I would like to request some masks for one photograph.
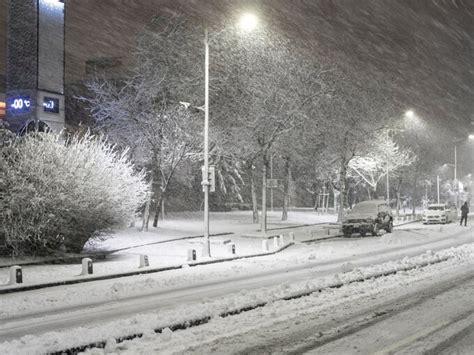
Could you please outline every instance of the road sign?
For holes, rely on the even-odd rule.
[[[207,180],[209,184],[209,192],[215,192],[215,167],[213,166],[209,166],[208,171],[208,175],[207,179],[206,179],[204,171],[204,166],[202,166],[202,181],[206,181]],[[203,192],[204,190],[204,185],[203,187]]]
[[[278,179],[267,179],[267,188],[277,188],[278,186]]]

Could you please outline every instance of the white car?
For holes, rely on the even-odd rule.
[[[430,204],[427,209],[423,211],[422,220],[423,224],[434,223],[441,223],[443,224],[452,222],[457,219],[457,210],[455,206],[450,207],[444,204]]]

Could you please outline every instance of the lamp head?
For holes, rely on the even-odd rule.
[[[250,32],[256,28],[258,23],[258,19],[255,15],[250,13],[247,13],[241,16],[239,23],[239,26],[242,30],[246,32]]]
[[[414,118],[415,116],[415,114],[413,110],[407,110],[405,113],[405,117],[409,118],[410,119]]]

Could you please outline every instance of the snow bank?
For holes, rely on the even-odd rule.
[[[211,318],[211,329],[221,330],[221,315],[238,309],[254,307],[264,303],[270,306],[246,314],[248,327],[260,325],[264,322],[276,322],[282,307],[294,307],[303,312],[316,305],[334,305],[336,293],[352,294],[346,288],[362,287],[366,293],[371,289],[378,290],[382,287],[394,287],[403,282],[399,275],[391,276],[388,285],[382,283],[388,278],[374,279],[375,276],[400,270],[405,270],[402,276],[414,279],[426,277],[425,273],[431,270],[431,276],[439,274],[438,266],[431,266],[422,270],[418,266],[436,262],[449,257],[448,265],[460,265],[472,262],[474,255],[474,244],[468,244],[455,248],[451,248],[438,252],[427,252],[422,255],[363,268],[358,268],[327,277],[295,283],[288,282],[278,286],[270,287],[228,295],[220,299],[205,300],[197,304],[190,304],[178,309],[169,309],[137,315],[131,318],[123,319],[92,326],[47,333],[40,336],[25,336],[20,339],[0,344],[0,354],[37,354],[55,351],[132,334],[144,334],[141,339],[117,343],[108,340],[106,350],[92,350],[91,353],[114,352],[124,352],[135,353],[166,350],[168,346],[173,346],[173,351],[184,349],[192,345],[194,341],[204,341],[200,338],[193,339],[190,332],[186,332],[186,338],[181,337],[179,332],[164,331],[161,335],[155,335],[154,329],[171,327],[173,325],[207,317]],[[126,286],[120,283],[114,283],[104,291],[119,294],[126,291]],[[308,293],[310,296],[287,302],[281,300]],[[363,278],[370,279],[356,286],[352,283]],[[341,285],[340,289],[334,289],[321,292],[313,292]],[[137,281],[137,287],[144,287],[144,283],[154,281]],[[206,335],[212,340],[212,334]]]

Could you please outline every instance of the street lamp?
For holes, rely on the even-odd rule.
[[[239,22],[239,27],[246,32],[250,32],[255,29],[258,23],[258,19],[257,18],[254,14],[247,13],[243,15],[242,16]]]
[[[389,162],[387,158],[386,165],[386,199],[388,204],[390,204],[390,190],[389,169]],[[408,110],[404,113],[404,117],[410,120],[412,120],[416,118],[416,116],[413,110]],[[389,136],[389,132],[390,130],[394,131],[396,130],[401,132],[405,131],[402,129],[397,129],[391,128],[386,130],[386,142],[388,146]]]
[[[465,139],[462,139],[454,143],[454,175],[455,195],[455,202],[457,208],[458,206],[458,198],[459,190],[457,176],[457,144],[458,143]],[[474,134],[469,134],[467,138],[470,140],[474,140]]]
[[[405,117],[411,119],[415,118],[415,114],[413,110],[407,110],[405,113]]]
[[[203,257],[210,257],[211,255],[210,251],[209,228],[209,148],[209,41],[207,28],[205,28],[204,40],[205,52],[205,100],[204,109],[205,113],[204,132],[204,160],[203,179],[202,184],[204,192],[204,244],[202,254]],[[239,21],[239,27],[246,32],[252,31],[257,26],[257,19],[255,15],[249,14],[244,14]]]

